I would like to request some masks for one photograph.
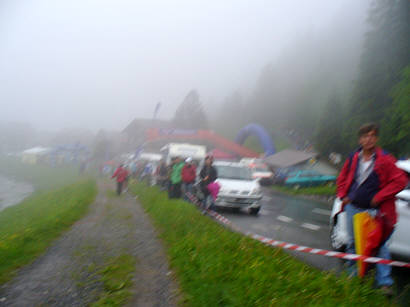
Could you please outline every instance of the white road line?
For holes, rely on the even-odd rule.
[[[262,199],[264,201],[270,201],[272,198],[269,196],[264,195]]]
[[[251,227],[257,230],[264,232],[268,230],[266,226],[259,224],[252,224]]]
[[[317,208],[316,208],[311,211],[314,213],[330,216],[331,215],[331,211],[329,210]]]
[[[289,222],[293,221],[293,219],[289,217],[280,215],[276,217],[278,218],[277,219],[283,222],[289,223]]]
[[[301,227],[312,230],[316,231],[320,229],[320,226],[308,223],[303,223],[301,226]]]

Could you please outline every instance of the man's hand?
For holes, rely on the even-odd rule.
[[[342,207],[343,207],[349,203],[351,202],[349,198],[347,197],[346,197],[342,199]]]
[[[374,197],[373,199],[372,199],[370,204],[372,208],[377,208],[379,205],[379,203],[375,201]]]

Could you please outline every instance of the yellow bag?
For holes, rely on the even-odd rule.
[[[353,220],[354,234],[355,246],[356,254],[368,256],[372,256],[370,254],[366,255],[369,252],[367,247],[366,249],[366,245],[369,245],[367,241],[370,233],[376,230],[379,225],[375,218],[374,218],[367,212],[362,212],[354,215]],[[362,277],[366,274],[367,263],[365,263],[361,260],[357,260],[358,270],[358,276]]]

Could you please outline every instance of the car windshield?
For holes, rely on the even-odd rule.
[[[218,178],[225,179],[246,180],[252,180],[252,175],[250,169],[249,169],[245,167],[233,166],[221,165],[217,165]]]
[[[261,165],[257,165],[254,169],[255,172],[269,172],[269,170],[267,166]]]

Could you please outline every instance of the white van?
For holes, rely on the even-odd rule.
[[[216,168],[218,176],[217,181],[221,187],[215,202],[215,206],[237,209],[247,209],[250,214],[257,215],[261,207],[260,201],[263,196],[258,180],[253,179],[251,171],[248,167],[241,163],[215,161],[213,165]]]
[[[180,157],[184,159],[190,157],[194,160],[198,161],[202,161],[206,156],[206,147],[202,145],[196,145],[185,143],[170,143],[162,147],[160,151],[166,159],[166,163],[169,164],[172,158],[176,157]]]

